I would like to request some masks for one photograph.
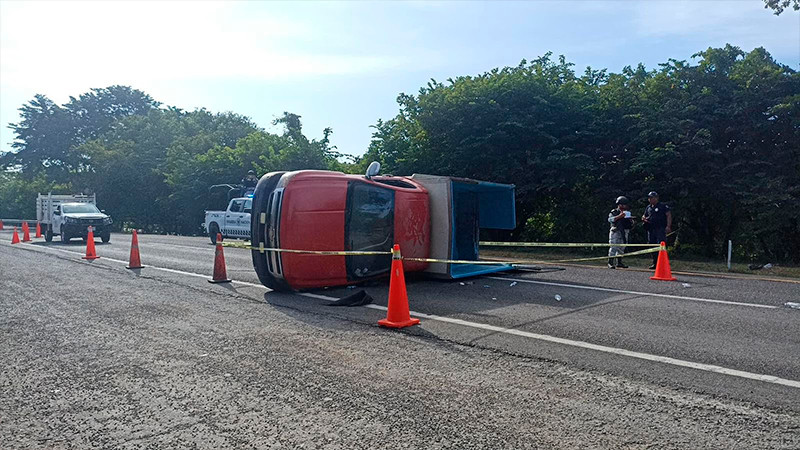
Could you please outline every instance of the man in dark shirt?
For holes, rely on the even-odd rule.
[[[258,177],[256,177],[255,173],[253,170],[249,170],[246,176],[246,177],[241,180],[241,184],[245,186],[245,190],[247,190],[247,188],[253,188],[257,185],[258,181]]]
[[[666,241],[666,235],[671,232],[672,218],[670,208],[666,204],[659,202],[659,196],[657,192],[651,191],[648,195],[649,204],[646,208],[642,219],[648,238],[648,243],[653,244],[658,244]],[[658,257],[658,253],[653,252],[653,263],[649,269],[655,269]]]

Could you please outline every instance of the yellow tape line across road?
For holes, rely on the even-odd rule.
[[[481,246],[524,247],[604,247],[659,247],[661,244],[617,244],[595,243],[551,243],[529,242],[504,242],[482,241],[478,244]]]
[[[508,260],[504,261],[498,260],[459,260],[428,258],[402,257],[403,260],[419,262],[434,263],[457,264],[498,265],[531,264],[551,263],[574,262],[600,260],[608,259],[608,256],[597,257],[581,258],[558,260]],[[392,255],[392,251],[330,251],[287,249],[257,247],[253,246],[248,243],[226,243],[224,242],[220,244],[225,247],[257,250],[263,252],[275,252],[332,256],[351,256],[374,255]],[[654,247],[650,244],[647,244],[650,248],[630,253],[617,255],[616,257],[634,256],[657,252],[661,250],[660,246]]]
[[[309,250],[287,249],[259,247],[252,246],[248,243],[231,243],[223,242],[220,244],[224,247],[240,248],[244,249],[275,252],[305,254],[311,254],[333,256],[364,255],[392,255],[392,251],[331,251]]]

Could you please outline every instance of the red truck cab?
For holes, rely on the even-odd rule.
[[[454,177],[418,174],[409,177],[377,176],[380,165],[374,162],[363,176],[316,170],[268,173],[260,179],[253,195],[251,223],[252,256],[255,270],[263,284],[275,290],[297,290],[351,284],[387,275],[391,265],[391,255],[325,255],[272,250],[351,251],[372,251],[389,252],[394,243],[398,243],[405,258],[431,258],[439,260],[431,264],[404,260],[404,271],[424,271],[431,276],[451,279],[468,277],[512,269],[510,264],[482,264],[478,255],[481,229],[512,229],[516,226],[514,186]]]
[[[408,178],[387,176],[367,177],[328,171],[303,171],[270,173],[262,177],[254,193],[251,240],[256,247],[324,251],[389,251],[394,243],[399,243],[403,256],[428,258],[430,245],[430,213],[428,193],[422,185]],[[284,290],[353,284],[388,274],[391,263],[390,255],[368,255],[328,256],[324,255],[253,250],[254,266],[263,284],[273,289]],[[426,263],[408,261],[403,264],[406,271],[420,271],[428,267]]]

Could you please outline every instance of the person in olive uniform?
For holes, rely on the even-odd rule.
[[[628,198],[621,196],[616,199],[617,207],[608,214],[608,221],[610,225],[609,240],[609,244],[628,244],[630,230],[633,228],[634,221],[630,212]],[[625,246],[611,246],[609,249],[608,269],[623,268],[629,268],[624,264],[620,255],[624,254]]]
[[[645,210],[642,220],[648,237],[648,243],[653,244],[659,244],[666,241],[667,234],[671,233],[672,223],[672,218],[671,211],[668,205],[660,202],[658,192],[652,191],[648,195],[648,199],[649,203]],[[658,257],[658,253],[653,253],[653,262],[649,269],[655,269]]]

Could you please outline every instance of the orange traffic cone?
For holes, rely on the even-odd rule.
[[[15,225],[11,243],[12,244],[16,244],[20,243],[19,235],[18,234],[17,228]]]
[[[35,238],[40,238],[44,237],[42,235],[40,223],[37,221]]]
[[[227,278],[226,267],[223,250],[221,233],[217,233],[214,267],[212,280],[206,280],[211,283],[221,283],[230,282],[231,280]]]
[[[23,232],[23,237],[22,242],[30,242],[32,241],[30,237],[30,230],[27,222],[23,222],[22,226]]]
[[[93,231],[93,229],[90,225],[88,228],[87,244],[86,251],[86,255],[82,259],[92,260],[100,258],[96,255],[95,245]]]
[[[419,324],[421,320],[410,317],[409,307],[401,255],[399,245],[395,244],[392,250],[392,261],[388,303],[387,318],[378,321],[379,325],[394,328],[401,328]]]
[[[138,239],[137,232],[134,228],[132,237],[130,254],[129,261],[128,269],[139,269],[145,267],[141,264],[138,243]]]
[[[651,280],[670,281],[676,281],[677,279],[672,276],[671,271],[670,265],[666,249],[666,243],[662,241],[657,261],[657,263],[654,277],[650,277]]]
[[[2,220],[0,220],[0,230],[3,230],[4,228],[4,226]]]

